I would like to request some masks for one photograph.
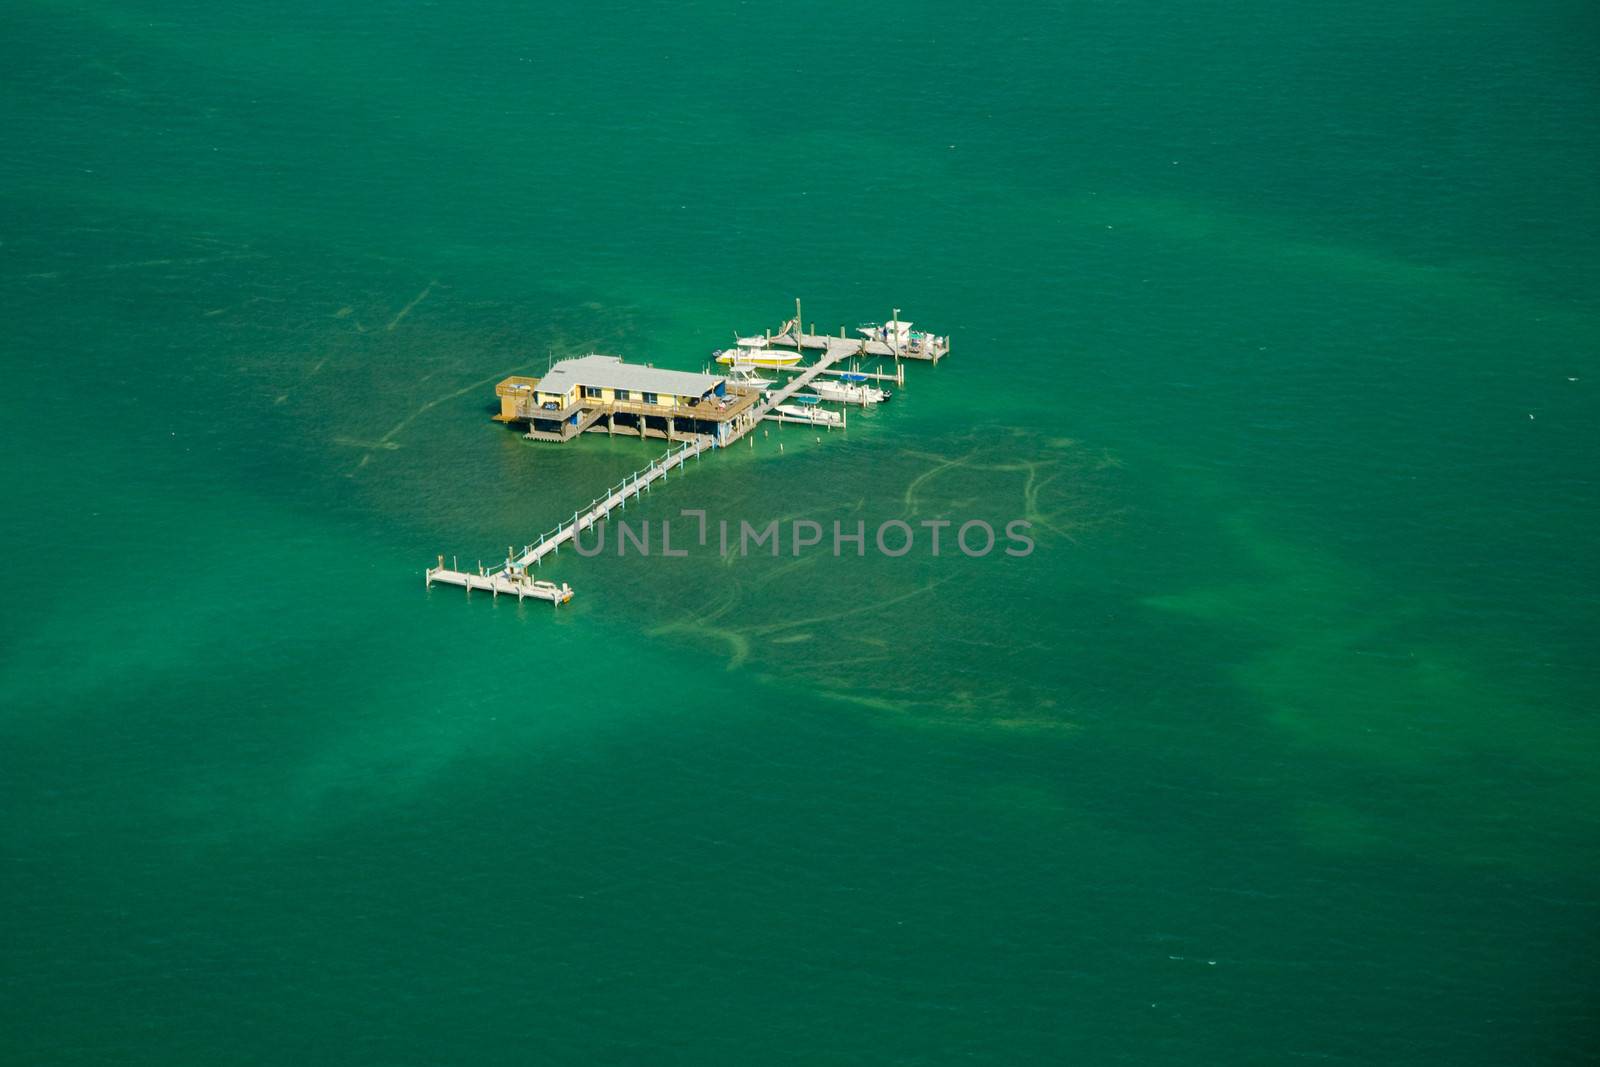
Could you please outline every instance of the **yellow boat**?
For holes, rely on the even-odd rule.
[[[737,343],[737,347],[724,350],[716,354],[716,361],[722,365],[774,368],[793,367],[801,363],[802,355],[797,352],[763,347],[765,342],[762,338],[740,338]]]

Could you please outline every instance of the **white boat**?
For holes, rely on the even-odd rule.
[[[817,401],[821,399],[798,396],[795,403],[778,404],[772,410],[794,420],[823,425],[843,425],[844,419],[842,413],[816,406]]]
[[[735,363],[730,366],[727,379],[732,384],[758,388],[765,391],[776,384],[775,380],[763,377],[756,373],[756,368],[750,364],[742,363]]]
[[[882,403],[892,397],[892,391],[876,388],[865,384],[869,379],[860,374],[846,373],[835,379],[818,378],[809,385],[814,393],[826,400],[863,405]]]
[[[949,346],[949,339],[921,331],[913,331],[911,322],[899,320],[897,316],[886,323],[869,323],[858,328],[858,332],[870,340],[880,342],[899,352],[923,355],[946,352]]]
[[[558,586],[553,582],[541,580],[536,580],[526,583],[537,595],[558,603],[566,603],[572,599],[573,591],[569,585],[564,583]]]
[[[724,365],[741,365],[772,368],[797,366],[803,358],[799,352],[768,348],[764,338],[738,338],[736,347],[717,352],[716,361]]]

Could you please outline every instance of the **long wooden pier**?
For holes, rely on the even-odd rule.
[[[444,566],[442,555],[436,567],[425,570],[425,584],[441,583],[488,591],[497,596],[503,594],[549,600],[558,605],[571,599],[571,587],[533,579],[529,572],[579,535],[660,482],[709,449],[719,447],[714,437],[703,435],[668,452],[632,474],[533,542],[524,546],[520,552],[510,548],[504,561],[490,570],[480,564],[477,573]],[[776,405],[784,402],[840,360],[860,353],[860,344],[847,342],[840,346],[829,346],[814,364],[804,367],[793,379],[768,394],[735,421],[722,447],[735,443],[769,415]]]

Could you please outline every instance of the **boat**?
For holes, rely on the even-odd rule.
[[[948,351],[949,339],[926,332],[913,330],[911,321],[898,320],[897,315],[887,323],[868,323],[858,327],[858,332],[871,341],[883,343],[897,352],[921,356],[930,355],[941,355]]]
[[[572,599],[573,591],[569,585],[565,583],[558,584],[549,581],[535,580],[527,583],[528,587],[536,592],[534,594],[558,603],[566,603]]]
[[[822,425],[843,425],[844,417],[842,413],[817,406],[823,398],[801,395],[793,398],[795,402],[779,404],[774,407],[774,411],[790,419]]]
[[[838,376],[837,380],[819,378],[810,383],[810,388],[823,399],[839,402],[865,405],[881,403],[891,398],[893,394],[890,390],[876,388],[865,384],[869,379],[864,375],[857,373],[845,373]]]
[[[725,365],[745,365],[755,367],[780,368],[793,367],[799,364],[802,358],[800,353],[766,347],[766,338],[737,338],[736,347],[723,350],[716,354],[716,362]]]
[[[735,363],[730,366],[727,380],[732,384],[758,388],[765,391],[777,383],[773,379],[763,377],[756,373],[756,368],[750,364],[744,363]]]

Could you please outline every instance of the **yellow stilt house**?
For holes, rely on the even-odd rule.
[[[495,419],[508,423],[527,422],[530,439],[566,442],[586,430],[674,440],[702,435],[722,440],[730,426],[758,401],[759,391],[730,384],[724,376],[662,369],[624,362],[621,357],[594,354],[555,363],[542,379],[512,375],[496,386],[502,409]]]

